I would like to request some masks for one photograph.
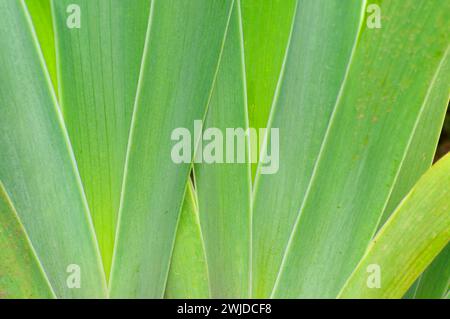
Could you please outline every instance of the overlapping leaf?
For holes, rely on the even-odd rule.
[[[272,175],[261,175],[257,172],[254,193],[253,242],[253,297],[269,297],[273,287],[292,231],[304,197],[307,192],[313,171],[330,118],[344,79],[351,57],[352,50],[358,34],[364,2],[326,1],[298,1],[285,62],[279,82],[269,122],[270,128],[279,128],[279,171]],[[292,276],[290,280],[294,282],[302,282],[297,276]],[[270,136],[266,145],[269,150],[272,142]],[[324,270],[318,268],[319,273]],[[308,276],[306,271],[303,276]]]
[[[127,145],[145,40],[150,8],[150,0],[57,0],[52,3],[55,22],[59,93],[63,113],[75,154],[94,223],[102,254],[105,271],[108,277],[112,257]]]
[[[291,30],[293,17],[298,0],[273,0],[269,1],[249,0],[244,0],[240,2],[242,13],[242,23],[244,39],[244,45],[248,110],[250,127],[257,129],[257,135],[260,128],[266,128],[275,92],[276,87],[280,74]],[[252,164],[252,176],[255,176],[257,164]],[[259,136],[260,140],[265,136]]]
[[[161,1],[155,0],[152,4],[150,20],[132,124],[128,150],[115,251],[110,282],[112,297],[148,297],[159,298],[163,296],[176,229],[191,163],[176,164],[171,157],[172,142],[171,137],[174,130],[178,128],[187,128],[193,131],[194,120],[203,119],[223,44],[223,40],[230,13],[232,1],[184,0]]]
[[[106,297],[104,270],[108,275],[115,245],[110,292],[111,297],[189,298],[194,297],[337,297],[391,297],[400,298],[420,273],[429,267],[409,294],[419,298],[449,296],[448,247],[432,262],[450,239],[446,184],[450,186],[448,156],[413,186],[431,163],[449,96],[449,4],[422,0],[364,1],[314,0],[228,1],[191,0],[30,0],[0,3],[3,18],[0,22],[0,180],[6,185],[0,189],[0,297]],[[279,170],[272,175],[263,174],[264,162],[259,165],[252,195],[249,138],[232,136],[235,154],[245,149],[245,163],[217,163],[217,158],[227,159],[228,128],[244,130],[250,126],[276,128],[280,133]],[[179,165],[172,159],[174,131],[183,127],[193,132],[194,120],[204,120],[205,142],[198,144],[198,135],[190,135],[188,161]],[[381,265],[382,286],[379,290],[367,287],[367,265]],[[371,29],[364,14],[371,3],[381,8],[381,29]],[[198,145],[197,157],[206,154],[216,163],[195,163],[196,189],[189,183],[190,161]],[[67,284],[69,264],[81,267],[81,289],[70,289]],[[275,137],[269,134],[261,151],[270,151]],[[67,22],[79,18],[80,28]],[[365,249],[381,224],[383,228]],[[104,261],[102,268],[97,241]]]
[[[25,231],[4,187],[0,181],[0,299],[9,298],[52,298],[54,295],[43,270]]]
[[[83,191],[68,137],[39,45],[35,36],[24,1],[3,1],[0,5],[2,16],[0,23],[0,112],[0,179],[5,186],[47,276],[57,297],[102,297],[106,295],[106,286],[100,258],[86,200]],[[71,290],[67,283],[67,268],[74,264],[81,272],[81,287]]]
[[[204,127],[204,140],[197,150],[197,158],[202,157],[202,163],[195,164],[195,173],[199,207],[200,220],[204,237],[212,298],[249,298],[250,280],[251,193],[251,176],[249,156],[249,135],[247,134],[248,122],[246,98],[245,77],[240,6],[237,0],[232,11],[224,49],[212,94]]]
[[[445,298],[448,294],[450,287],[450,245],[448,244],[437,257],[433,261],[426,271],[419,277],[417,285],[414,290],[413,298],[420,299],[436,299]]]
[[[173,251],[166,289],[165,298],[175,299],[198,298],[208,298],[210,297],[208,272],[204,246],[198,214],[198,208],[195,197],[195,191],[191,182],[188,182],[184,202],[179,221],[174,249]]]
[[[448,201],[450,190],[441,186],[450,184],[450,155],[447,155],[423,176],[409,194],[402,202],[371,243],[367,251],[358,266],[345,285],[339,296],[343,298],[400,298],[419,275],[431,262],[436,255],[443,249],[450,239],[450,205]],[[367,270],[370,265],[375,265],[379,268],[380,282],[379,288],[368,285],[368,275]],[[441,290],[441,294],[446,292],[448,286]]]
[[[36,32],[44,58],[46,62],[46,66],[52,80],[53,86],[57,88],[57,78],[56,57],[54,33],[51,4],[51,0],[26,0],[25,2],[29,13],[32,19],[34,28]]]
[[[448,30],[448,10],[443,10],[441,4],[424,1],[394,1],[378,3],[384,18],[381,29],[370,29],[365,25],[353,56],[350,69],[333,115],[304,200],[297,218],[273,294],[276,297],[334,297],[364,252],[367,244],[374,233],[388,200],[428,97],[429,91],[442,67],[449,41]]]

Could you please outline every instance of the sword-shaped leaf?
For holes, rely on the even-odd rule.
[[[0,22],[0,106],[0,179],[5,186],[47,276],[57,297],[102,297],[106,295],[106,284],[91,219],[67,133],[62,118],[39,45],[24,1],[1,1],[0,6],[1,17]]]
[[[439,255],[435,258],[431,264],[419,278],[413,297],[417,299],[436,299],[445,298],[450,288],[450,246],[449,244],[443,249]]]
[[[450,196],[450,188],[441,186],[450,184],[450,155],[447,155],[433,166],[418,182],[400,204],[396,210],[373,240],[365,254],[339,294],[339,298],[401,298],[413,282],[425,269],[446,245],[450,238],[450,204],[448,200]],[[379,285],[374,287],[371,276],[379,276]],[[447,290],[443,289],[442,294]]]
[[[0,183],[0,299],[11,298],[53,298],[54,294],[51,288],[47,278],[37,257],[26,232],[22,225],[13,205],[1,182]]]
[[[47,67],[49,73],[54,87],[57,88],[57,79],[56,60],[55,43],[53,25],[51,6],[51,0],[26,0],[25,2],[32,19],[33,23]]]
[[[436,151],[449,100],[450,66],[450,57],[447,55],[432,85],[426,99],[423,111],[419,116],[418,121],[405,157],[401,165],[400,170],[381,221],[380,228],[402,200],[423,174],[432,164]]]
[[[277,84],[285,55],[291,29],[293,16],[297,4],[297,0],[272,0],[268,1],[252,0],[241,0],[245,60],[247,93],[249,120],[249,126],[256,129],[259,135],[259,128],[266,128]],[[252,176],[254,177],[256,172],[257,164],[252,164]]]
[[[150,0],[57,0],[52,3],[55,23],[59,82],[59,95],[65,121],[74,150],[99,242],[106,274],[109,275],[112,256],[126,152],[132,115],[143,52],[150,7]]]
[[[449,4],[424,1],[384,1],[376,3],[383,17],[381,29],[371,28],[369,23],[365,24],[352,59],[351,66],[325,136],[306,195],[296,220],[273,293],[274,297],[335,297],[365,250],[377,227],[395,183],[431,91],[444,64],[449,38]]]
[[[229,18],[232,1],[186,0],[153,0],[151,10],[150,19],[132,123],[122,193],[115,250],[111,275],[111,297],[146,297],[161,298],[164,292],[175,235],[176,227],[188,178],[191,161],[178,164],[171,158],[172,148],[176,143],[172,139],[177,133],[192,129],[194,125],[194,120],[203,119],[224,40],[224,36]],[[188,143],[192,152],[194,143],[189,138]]]
[[[392,213],[404,197],[411,189],[424,172],[432,165],[440,135],[447,107],[449,89],[447,83],[450,83],[450,59],[448,56],[436,77],[434,85],[431,86],[422,114],[420,114],[417,125],[401,167],[384,213],[378,227],[381,228]],[[447,257],[443,256],[437,256],[437,261],[432,264],[433,269],[427,272],[426,278],[423,282],[419,276],[420,285],[427,288],[421,288],[419,294],[422,298],[426,296],[435,297],[441,286],[447,284],[450,277],[450,273],[439,272],[440,266],[435,266],[445,264],[445,259],[450,259],[446,253]],[[408,292],[405,298],[413,298],[418,290],[418,282]],[[444,250],[441,254],[446,254]]]
[[[332,112],[342,86],[351,58],[352,49],[358,36],[363,6],[363,1],[320,0],[316,1],[300,0],[296,5],[292,29],[286,55],[269,121],[268,128],[279,128],[279,170],[267,175],[261,175],[261,162],[255,179],[254,198],[253,239],[253,297],[270,297],[288,242],[304,197],[307,192],[311,177]],[[275,143],[269,134],[266,148],[270,154],[271,145]],[[299,278],[292,276],[292,282],[301,282]],[[273,160],[277,160],[277,154],[272,154]]]
[[[172,256],[166,289],[165,298],[173,299],[200,298],[210,298],[208,272],[203,239],[198,214],[198,208],[195,197],[195,190],[189,180],[186,192],[183,207],[180,215],[175,244]]]
[[[240,5],[236,0],[233,8],[223,53],[208,109],[208,113],[204,127],[203,147],[198,149],[197,157],[202,157],[202,163],[195,164],[195,173],[201,226],[204,237],[212,298],[249,298],[250,289],[251,187],[251,178],[249,148],[248,121],[246,98],[245,73]]]

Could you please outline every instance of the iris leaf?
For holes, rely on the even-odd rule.
[[[2,159],[0,163],[0,178],[14,205],[21,223],[26,231],[56,296],[65,298],[102,297],[106,296],[106,284],[90,215],[86,200],[69,140],[43,56],[38,43],[26,5],[23,1],[5,1],[0,4],[0,11],[3,17],[0,21],[0,88],[0,153]],[[80,288],[67,285],[71,274],[70,269],[79,269]]]
[[[203,119],[217,67],[229,18],[232,1],[186,0],[155,1],[152,4],[147,35],[129,141],[120,208],[115,250],[110,281],[111,297],[161,298],[164,294],[176,229],[191,164],[187,163],[176,164],[171,157],[171,151],[174,143],[171,139],[173,130],[186,128],[193,131],[194,121]]]
[[[126,152],[145,39],[150,7],[150,2],[146,0],[132,0],[128,1],[116,0],[58,0],[52,2],[55,25],[59,92],[61,106],[80,172],[93,219],[106,273],[109,277],[120,198]]]
[[[448,201],[450,190],[441,186],[450,184],[450,155],[447,155],[433,166],[419,181],[401,203],[371,243],[365,254],[341,291],[339,297],[344,298],[400,298],[414,281],[448,243],[450,236],[450,205]],[[378,265],[380,272],[380,286],[375,288],[368,285],[369,275],[368,270],[371,265]],[[446,286],[441,293],[447,292]]]
[[[0,181],[0,299],[9,298],[53,298],[54,294],[50,286],[47,278],[37,257],[26,233],[14,208],[6,191]]]

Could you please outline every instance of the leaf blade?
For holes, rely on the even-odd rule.
[[[0,168],[0,178],[8,191],[57,297],[95,297],[100,298],[106,296],[106,285],[88,209],[70,144],[45,65],[24,1],[7,1],[0,5],[3,16],[1,20],[0,37],[1,47],[0,54],[1,66],[0,79],[3,84],[0,89],[0,126],[2,130],[0,137],[0,146],[2,157]],[[70,290],[66,283],[67,267],[72,264],[77,264],[82,270],[82,288]]]
[[[2,183],[0,181],[0,299],[33,298],[54,298],[54,294],[31,244],[12,203]]]
[[[176,235],[176,239],[167,282],[165,294],[165,298],[172,299],[203,299],[210,298],[208,268],[205,254],[203,238],[198,213],[198,208],[195,199],[195,191],[191,182],[188,182],[185,198]]]
[[[288,45],[292,27],[292,22],[297,3],[297,0],[282,0],[260,1],[245,0],[240,2],[242,14],[242,24],[244,41],[246,80],[249,120],[249,126],[256,129],[259,136],[259,129],[267,127],[269,116],[273,101],[278,80]],[[254,178],[256,173],[257,163],[252,164],[252,177]],[[257,143],[256,140],[251,143]]]
[[[35,29],[46,64],[49,73],[53,83],[53,87],[57,89],[57,76],[55,43],[51,7],[50,0],[25,0],[29,12],[32,18]]]
[[[204,237],[212,298],[250,298],[250,286],[251,186],[251,176],[249,156],[249,137],[245,132],[248,127],[248,122],[244,68],[241,17],[239,0],[233,7],[223,52],[208,108],[208,112],[204,126],[204,139],[212,141],[197,150],[203,158],[201,163],[195,163],[195,178],[198,197],[200,221]],[[242,134],[234,137],[238,129]]]
[[[450,245],[447,245],[441,252],[433,261],[430,266],[426,269],[419,279],[418,286],[415,292],[413,297],[416,299],[441,299],[446,297],[450,288]]]
[[[267,298],[271,294],[289,237],[294,225],[298,211],[307,190],[316,158],[319,153],[322,141],[349,63],[352,50],[358,34],[363,2],[321,1],[298,1],[293,24],[292,35],[272,108],[268,128],[279,128],[279,171],[272,175],[260,175],[261,163],[255,179],[254,197],[253,252],[253,293],[256,298]],[[266,143],[266,148],[273,142],[268,136]],[[338,30],[334,27],[336,23],[343,27]]]
[[[117,237],[111,277],[111,297],[139,297],[162,298],[169,268],[169,260],[174,242],[176,225],[178,220],[190,167],[190,163],[176,164],[171,160],[170,141],[173,129],[191,127],[195,119],[203,119],[210,90],[216,71],[232,1],[214,2],[203,0],[189,1],[152,1],[151,26],[147,35],[148,40],[138,92],[137,102],[133,117],[120,212]],[[151,247],[143,252],[139,247]],[[201,93],[195,96],[191,92]],[[181,33],[183,41],[179,41]],[[154,185],[158,187],[155,192]]]
[[[273,296],[279,297],[310,296],[335,297],[363,253],[376,229],[392,189],[426,100],[427,94],[441,65],[449,41],[444,30],[448,24],[441,6],[424,1],[419,3],[410,1],[378,2],[385,20],[380,30],[363,29],[345,88],[317,164],[310,191],[300,212],[299,226],[295,231]],[[402,32],[412,35],[404,42],[395,41]],[[403,14],[413,7],[421,10],[414,10],[412,15]],[[403,63],[422,67],[406,69]],[[382,59],[386,55],[390,55],[390,59]],[[322,285],[315,285],[319,280]],[[398,126],[400,120],[404,125]],[[295,281],[291,278],[302,278]]]
[[[100,0],[60,0],[52,2],[56,31],[57,64],[59,77],[59,94],[65,122],[71,139],[93,220],[102,255],[105,272],[109,277],[121,191],[126,152],[133,108],[134,104],[150,8],[150,1],[144,0],[121,1],[115,0],[106,1]],[[67,21],[77,12],[69,10],[76,4],[80,11],[80,28],[68,28]]]
[[[340,293],[339,298],[401,298],[414,281],[433,259],[445,246],[448,242],[450,237],[450,207],[448,203],[449,189],[441,186],[450,184],[450,156],[447,155],[425,174],[419,181],[373,240],[364,256]],[[382,270],[382,283],[380,289],[370,289],[366,284],[367,276],[366,267],[371,264],[378,264]]]

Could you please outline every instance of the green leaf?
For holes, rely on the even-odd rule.
[[[246,133],[248,126],[244,67],[240,6],[237,0],[233,8],[223,53],[208,109],[208,113],[204,127],[204,138],[202,147],[197,150],[202,159],[202,163],[195,164],[195,174],[198,197],[200,219],[205,243],[211,290],[211,297],[216,298],[248,298],[250,290],[250,269],[251,203],[251,175],[249,157],[249,139]]]
[[[403,295],[402,299],[414,299],[414,296],[416,291],[421,277],[419,277],[409,288],[407,292]]]
[[[323,0],[219,0],[13,0],[0,4],[0,264],[0,298],[27,297],[200,298],[297,297],[398,298],[404,295],[418,297],[449,298],[449,223],[449,155],[416,182],[431,164],[449,96],[450,66],[450,4],[423,0],[359,1]],[[191,163],[195,155],[228,155],[226,129],[279,128],[279,159],[275,149],[277,134],[243,136],[246,163]],[[368,289],[368,265],[381,265],[381,289]],[[374,13],[366,11],[372,3],[381,7],[381,29],[371,29],[366,23]],[[177,165],[172,157],[176,146],[183,143],[190,145],[186,162]],[[81,288],[68,287],[74,263],[81,271]],[[193,121],[206,120],[200,132],[212,135],[200,144]],[[277,168],[276,174],[264,174],[269,155]],[[258,168],[248,161],[260,151],[263,156]],[[80,7],[80,28],[70,26]],[[185,127],[188,135],[177,140],[174,134]],[[252,147],[262,140],[259,151]]]
[[[53,298],[54,295],[49,283],[25,231],[4,187],[0,181],[0,299],[11,298]]]
[[[449,98],[450,66],[450,58],[448,55],[443,61],[439,71],[431,85],[424,104],[423,111],[419,115],[417,124],[412,136],[411,141],[408,146],[406,155],[402,163],[391,194],[380,224],[381,227],[404,197],[411,189],[427,169],[432,165],[447,109]]]
[[[293,16],[297,4],[297,0],[272,0],[268,1],[252,0],[241,1],[245,59],[249,123],[250,127],[257,129],[266,128],[277,83],[282,65],[291,29]],[[255,176],[257,164],[252,165],[252,176]]]
[[[435,256],[443,249],[450,239],[450,206],[448,200],[450,193],[450,188],[441,186],[450,184],[450,155],[447,155],[424,175],[405,198],[371,243],[367,251],[350,277],[339,295],[340,298],[400,298],[420,274],[432,261]],[[368,278],[368,265],[379,265],[381,272],[381,283],[380,288],[369,288],[367,284]]]
[[[411,1],[386,1],[378,2],[383,17],[381,29],[369,29],[365,22],[352,59],[350,68],[339,97],[311,177],[306,195],[298,214],[273,293],[274,297],[335,297],[363,254],[377,227],[391,193],[427,100],[429,92],[442,66],[449,40],[448,25],[449,5],[435,2]]]
[[[381,228],[403,198],[411,189],[424,172],[432,165],[440,135],[446,112],[449,98],[448,93],[448,85],[450,78],[450,58],[447,57],[435,79],[435,83],[430,88],[422,114],[420,114],[416,128],[410,143],[407,149],[407,153],[402,163],[386,208],[378,227]],[[413,298],[418,287],[418,283],[411,287],[404,298]],[[427,281],[431,286],[435,286],[434,279],[432,284],[430,279],[443,274],[438,274],[434,271],[430,271],[436,275],[430,276]],[[436,288],[445,283],[448,278],[436,279]],[[419,277],[418,281],[422,281]]]
[[[130,136],[119,217],[116,243],[110,282],[111,297],[162,298],[169,268],[169,261],[174,243],[176,227],[182,203],[191,163],[175,164],[171,158],[171,150],[175,142],[171,140],[172,132],[178,128],[192,129],[195,120],[204,118],[207,103],[216,71],[231,7],[233,1],[185,0],[152,1],[149,26],[146,42]]]
[[[150,8],[150,1],[146,0],[58,0],[53,2],[53,10],[56,29],[56,47],[58,60],[59,94],[65,121],[73,147],[91,212],[102,255],[105,272],[109,276],[116,226],[130,125],[141,63]],[[77,17],[73,5],[79,6],[80,14],[80,28],[70,28],[68,23]]]
[[[253,237],[253,297],[268,298],[274,286],[281,263],[302,202],[309,187],[311,177],[331,115],[347,69],[354,44],[358,35],[363,2],[328,0],[318,1],[298,1],[287,51],[269,121],[269,127],[279,129],[279,171],[275,174],[261,175],[261,163],[255,179],[254,198]],[[303,278],[292,276],[290,280],[294,283],[301,283]],[[267,144],[268,154],[273,142],[270,135]],[[298,296],[294,290],[285,290],[290,291]],[[308,272],[302,274],[307,278]],[[324,272],[319,267],[317,271]]]
[[[267,124],[278,79],[286,51],[286,47],[291,30],[293,15],[297,4],[297,0],[273,0],[269,1],[249,0],[241,1],[246,73],[249,116],[249,121],[250,127],[257,128],[265,128]]]
[[[26,0],[25,2],[32,19],[35,31],[40,43],[40,47],[44,56],[45,62],[52,81],[53,87],[57,87],[56,53],[55,48],[55,43],[53,25],[51,6],[50,0]]]
[[[188,182],[183,207],[180,216],[176,237],[165,294],[165,298],[173,299],[200,298],[210,298],[208,272],[202,234],[199,220],[197,204],[195,198],[195,191],[191,182]]]
[[[450,246],[449,243],[436,258],[435,258],[431,264],[421,276],[419,280],[417,288],[414,294],[414,298],[419,299],[434,299],[445,298],[450,288]]]
[[[1,1],[0,6],[1,17],[0,22],[0,109],[0,179],[6,188],[39,259],[57,297],[102,297],[106,295],[106,285],[88,207],[83,191],[68,137],[45,64],[44,59],[39,47],[25,3],[21,1]],[[81,271],[81,288],[70,289],[67,284],[67,279],[71,274],[66,271],[70,265],[77,265]]]

